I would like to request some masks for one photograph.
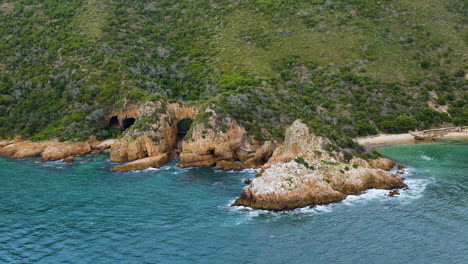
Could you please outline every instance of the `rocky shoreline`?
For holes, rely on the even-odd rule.
[[[277,148],[268,163],[262,168],[262,172],[247,186],[243,188],[241,195],[232,205],[237,206],[247,206],[251,208],[277,211],[290,210],[301,207],[327,204],[341,201],[351,194],[360,194],[369,189],[385,189],[392,190],[406,187],[403,177],[388,171],[396,165],[393,161],[383,158],[368,161],[356,158],[346,162],[343,156],[339,151],[333,152],[327,152],[324,148],[330,143],[327,139],[311,134],[306,125],[297,121],[287,130],[285,142]]]
[[[234,202],[232,206],[248,206],[253,208],[279,211],[341,201],[351,194],[359,194],[371,188],[386,189],[405,188],[403,178],[388,171],[396,165],[390,160],[382,158],[368,161],[357,158],[346,160],[344,151],[334,146],[330,140],[314,135],[305,124],[297,120],[286,131],[286,136],[283,143],[273,141],[259,142],[247,134],[246,129],[236,121],[220,117],[213,111],[208,108],[201,113],[203,119],[195,120],[196,115],[200,116],[200,108],[175,103],[149,102],[138,107],[132,106],[112,113],[106,118],[119,126],[130,118],[136,121],[135,126],[128,129],[121,138],[99,141],[92,136],[85,142],[72,143],[53,140],[34,142],[20,139],[0,141],[0,156],[19,158],[39,156],[41,161],[63,160],[71,163],[75,156],[80,156],[108,151],[111,161],[124,163],[113,167],[114,172],[141,170],[153,167],[158,168],[174,157],[179,157],[178,167],[193,167],[212,166],[221,170],[241,170],[249,168],[261,168],[261,172],[243,189],[239,198]],[[181,127],[181,124],[190,120],[190,129]],[[144,121],[145,129],[141,129],[140,119]]]

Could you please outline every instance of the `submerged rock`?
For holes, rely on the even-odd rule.
[[[387,196],[392,197],[399,195],[400,195],[400,192],[397,190],[394,190],[390,191],[387,195]]]
[[[74,161],[74,157],[72,156],[70,156],[63,159],[65,160],[62,160],[66,163],[72,163]]]
[[[146,169],[149,168],[158,168],[168,161],[169,158],[167,154],[161,154],[159,155],[145,158],[134,161],[121,165],[114,166],[111,171],[118,172],[133,171]]]

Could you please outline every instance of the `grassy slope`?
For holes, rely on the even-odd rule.
[[[242,1],[220,0],[181,1],[161,0],[157,2],[101,0],[81,0],[71,3],[55,0],[8,0],[0,6],[0,109],[0,136],[35,135],[39,139],[58,135],[65,138],[83,138],[90,134],[108,135],[101,122],[103,114],[127,101],[140,102],[162,98],[212,103],[227,114],[247,123],[257,133],[267,130],[279,136],[282,127],[296,118],[302,118],[320,131],[335,129],[351,135],[394,129],[383,121],[407,114],[417,119],[411,124],[419,128],[438,125],[442,122],[468,123],[468,111],[466,107],[466,81],[454,76],[454,72],[467,71],[467,6],[463,0],[394,0],[352,0],[348,1],[328,0],[260,0]],[[439,116],[427,110],[426,100],[448,106],[451,116]],[[415,109],[425,115],[416,117]],[[397,81],[397,85],[379,83]],[[426,119],[437,120],[430,124]]]
[[[296,9],[294,14],[285,14],[278,24],[273,17],[278,14],[266,15],[246,9],[240,9],[227,16],[225,26],[220,28],[212,42],[212,48],[218,52],[218,67],[222,70],[228,72],[243,70],[257,73],[262,76],[271,76],[272,72],[271,66],[274,61],[287,56],[296,55],[338,66],[349,65],[360,65],[372,76],[385,80],[397,80],[404,81],[414,78],[424,78],[428,73],[421,70],[420,63],[425,60],[441,64],[433,69],[446,68],[460,68],[468,59],[466,42],[462,39],[466,36],[466,25],[460,25],[460,15],[449,12],[444,1],[427,0],[419,1],[398,0],[389,2],[379,14],[377,19],[360,17],[357,9],[332,11],[317,5],[304,4]],[[251,41],[246,41],[240,36],[250,33],[255,36],[263,33],[267,47],[260,47]],[[310,27],[303,23],[306,18],[313,20],[314,25]],[[382,4],[377,9],[383,9]]]

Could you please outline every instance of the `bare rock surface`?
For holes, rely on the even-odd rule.
[[[320,160],[340,161],[344,159],[343,153],[326,149],[333,144],[328,139],[317,136],[310,132],[308,127],[297,119],[286,131],[284,143],[276,148],[271,158],[270,158],[265,166],[267,168],[275,164],[280,163],[288,162],[299,156],[309,160]]]
[[[90,153],[91,149],[90,145],[86,142],[70,143],[54,142],[56,143],[47,144],[44,150],[41,155],[41,161],[54,161],[63,159],[70,156],[84,155]]]
[[[65,142],[60,142],[56,140],[48,140],[39,142],[23,141],[15,142],[0,148],[0,156],[6,156],[17,159],[25,158],[30,157],[41,156],[41,161],[51,161],[60,160],[70,156],[83,155],[90,153],[91,149],[90,145],[86,142],[71,143]]]
[[[130,162],[122,165],[118,165],[113,167],[112,171],[117,172],[133,171],[146,169],[149,168],[158,168],[168,161],[169,158],[167,154],[161,154],[159,155],[145,158]]]
[[[244,187],[239,198],[231,205],[236,206],[247,206],[252,208],[278,211],[285,210],[290,210],[301,207],[332,203],[341,201],[351,194],[359,194],[370,188],[386,189],[404,188],[403,178],[398,175],[383,170],[391,169],[394,165],[393,161],[382,158],[368,162],[357,158],[348,163],[344,161],[343,154],[336,150],[327,152],[327,145],[332,144],[328,140],[314,135],[308,131],[308,127],[297,120],[287,131],[284,144],[276,149],[272,157],[263,168],[263,173],[253,179],[250,185]]]

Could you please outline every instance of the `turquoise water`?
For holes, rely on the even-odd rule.
[[[351,196],[341,203],[285,213],[272,213],[228,206],[239,194],[243,186],[242,179],[253,176],[255,172],[216,172],[209,168],[181,169],[169,164],[160,169],[128,173],[110,173],[111,165],[103,155],[66,166],[59,162],[39,163],[31,159],[15,161],[0,157],[0,263],[468,263],[468,145],[464,143],[447,143],[392,146],[378,149],[384,154],[408,165],[407,183],[411,188],[398,197],[385,197],[386,191],[372,190],[362,196]]]

